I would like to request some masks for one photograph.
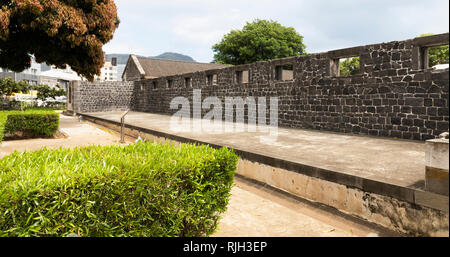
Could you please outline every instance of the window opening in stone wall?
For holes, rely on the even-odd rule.
[[[217,84],[217,74],[209,74],[211,75],[207,75],[207,80],[206,82],[208,86],[216,86]]]
[[[185,87],[188,88],[192,87],[192,79],[190,77],[186,77],[185,80]]]
[[[351,76],[356,75],[360,73],[360,58],[357,56],[349,56],[331,60],[331,75],[336,77],[343,76]]]
[[[157,82],[155,81],[153,81],[152,84],[153,89],[156,89],[157,87]]]
[[[172,79],[168,79],[167,82],[167,86],[168,88],[172,88],[173,86],[173,80]]]
[[[349,76],[356,75],[360,73],[360,61],[359,57],[350,57],[348,58],[343,58],[339,59],[339,76]]]
[[[242,70],[240,71],[236,71],[235,76],[235,82],[238,84],[242,84],[249,83],[249,70]]]
[[[293,80],[293,66],[292,64],[288,64],[286,65],[280,65],[275,67],[275,80],[280,81],[289,81]]]
[[[424,67],[426,68],[431,67],[429,68],[438,69],[445,69],[449,68],[449,45],[440,45],[438,46],[434,46],[425,48],[424,63],[428,63],[428,67]]]

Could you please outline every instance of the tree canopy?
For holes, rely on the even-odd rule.
[[[31,85],[25,82],[21,81],[17,82],[11,79],[12,78],[1,79],[0,77],[0,96],[9,96],[15,93],[23,92],[27,92],[32,89]]]
[[[354,57],[352,58],[348,58],[340,62],[340,76],[349,76],[358,74],[360,70],[360,62],[359,57]]]
[[[0,67],[19,72],[30,67],[31,55],[35,56],[37,62],[52,65],[64,69],[67,64],[80,75],[92,81],[95,75],[99,75],[104,62],[104,55],[101,47],[113,38],[113,34],[119,23],[116,7],[113,0],[0,0]]]
[[[58,85],[55,87],[51,87],[45,84],[41,84],[33,87],[31,88],[34,90],[38,91],[37,98],[38,99],[44,101],[48,99],[52,99],[55,100],[56,98],[57,97],[66,95],[66,91],[63,89]]]
[[[224,36],[220,43],[215,44],[212,48],[215,53],[214,58],[214,63],[229,64],[236,65],[292,56],[296,56],[306,54],[306,47],[303,43],[303,36],[297,33],[295,29],[291,27],[285,27],[275,21],[261,20],[258,19],[251,23],[247,22],[242,30],[233,30]]]
[[[433,47],[429,48],[429,67],[432,67],[439,64],[448,64],[449,62],[449,47],[448,45],[446,46],[441,46]]]
[[[21,81],[15,81],[10,78],[2,79],[0,77],[0,96],[10,96],[15,93],[28,93],[32,90],[36,90],[38,92],[37,99],[44,101],[49,98],[55,99],[57,97],[66,95],[66,91],[63,89],[61,89],[58,84],[56,87],[51,87],[45,84],[31,85],[25,82]]]

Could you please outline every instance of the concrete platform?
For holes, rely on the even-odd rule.
[[[379,224],[404,232],[411,230],[419,230],[418,235],[427,234],[426,230],[435,230],[428,235],[448,235],[448,197],[424,191],[425,167],[425,142],[420,142],[307,130],[279,128],[277,140],[273,142],[262,141],[260,136],[267,136],[269,132],[248,132],[249,126],[245,125],[244,131],[228,133],[222,130],[216,130],[213,134],[202,131],[174,131],[171,127],[171,116],[147,113],[131,112],[125,118],[126,133],[133,137],[150,135],[158,139],[165,139],[181,142],[208,144],[214,147],[228,147],[234,149],[241,158],[237,174],[289,192],[301,197],[328,205]],[[83,113],[84,118],[116,130],[120,127],[120,116],[122,112],[107,112],[103,113]],[[218,126],[231,125],[224,122],[220,124],[205,124],[210,129]],[[424,224],[420,222],[430,217]]]
[[[404,187],[417,188],[424,188],[425,168],[425,143],[421,142],[339,134],[328,132],[282,128],[278,128],[278,138],[275,143],[260,141],[259,137],[269,134],[260,132],[207,133],[185,132],[177,132],[170,129],[170,122],[171,116],[147,113],[131,112],[126,116],[125,124],[146,129],[217,145],[230,147],[234,149],[272,157],[283,160],[359,177],[387,183]],[[110,112],[106,113],[87,113],[83,115],[111,121],[120,122],[120,112]]]

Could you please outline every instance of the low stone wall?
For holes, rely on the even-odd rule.
[[[194,114],[193,97],[193,89],[201,89],[202,101],[209,97],[216,97],[222,101],[222,116],[225,120],[225,103],[229,97],[254,98],[264,97],[267,102],[266,115],[269,122],[269,97],[278,97],[278,121],[280,126],[311,129],[418,140],[432,139],[449,130],[449,69],[435,70],[427,68],[427,49],[432,46],[449,43],[449,33],[433,36],[350,48],[296,57],[280,59],[225,68],[138,81],[133,86],[129,82],[95,85],[82,84],[74,109],[77,112],[94,112],[130,108],[135,111],[165,114],[171,115],[178,111],[170,108],[170,104],[175,97],[184,97],[190,100],[190,116]],[[360,73],[352,76],[339,76],[339,59],[354,56],[360,57]],[[284,67],[290,67],[293,73],[284,80],[278,71]],[[201,111],[202,117],[210,110],[210,106],[204,105]],[[244,109],[246,122],[248,119],[248,105],[235,109]]]
[[[76,113],[91,112],[95,112],[116,111],[129,109],[131,107],[135,97],[135,86],[133,82],[98,82],[94,83],[84,82],[76,82],[71,85],[70,86],[68,98],[69,99],[68,103],[72,104],[72,108],[68,108],[68,111],[72,111]]]

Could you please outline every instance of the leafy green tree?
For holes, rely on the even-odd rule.
[[[429,67],[432,67],[438,64],[448,64],[449,62],[449,45],[446,45],[442,46],[430,47],[428,51],[429,57]],[[430,33],[426,33],[428,34],[422,34],[418,37],[430,36],[435,34]]]
[[[44,101],[49,98],[55,99],[57,97],[66,95],[66,91],[58,86],[54,87],[49,86],[44,84],[38,85],[29,85],[28,83],[19,81],[18,83],[10,78],[0,79],[0,96],[10,96],[15,93],[28,93],[32,90],[38,91],[37,98]]]
[[[56,98],[57,97],[66,95],[66,91],[58,86],[54,87],[50,87],[50,86],[43,84],[45,85],[40,85],[34,86],[34,88],[33,89],[38,91],[37,98],[43,101],[44,101],[49,98],[52,98],[54,101]]]
[[[359,57],[354,57],[352,58],[348,58],[343,61],[340,62],[340,75],[343,76],[349,76],[358,74],[360,70],[360,66]]]
[[[224,36],[220,43],[215,44],[212,48],[215,53],[213,62],[223,64],[229,64],[236,65],[292,56],[296,56],[306,54],[305,47],[303,43],[303,36],[297,33],[293,27],[285,27],[275,21],[261,20],[258,19],[251,23],[247,22],[242,30],[233,30]]]
[[[32,86],[25,82],[17,82],[10,78],[5,78],[7,79],[0,79],[0,96],[10,96],[15,93],[25,93],[29,92],[32,87]]]
[[[95,75],[99,75],[104,62],[104,55],[101,47],[113,38],[113,34],[119,23],[116,7],[113,0],[85,0],[81,1],[65,0],[0,0],[0,67],[19,72],[30,67],[31,55],[35,56],[37,62],[53,65],[59,68],[64,68],[68,65],[79,74],[92,81]]]
[[[432,67],[438,64],[448,64],[449,62],[449,46],[447,45],[445,46],[441,46],[433,47],[429,48],[429,67]]]

